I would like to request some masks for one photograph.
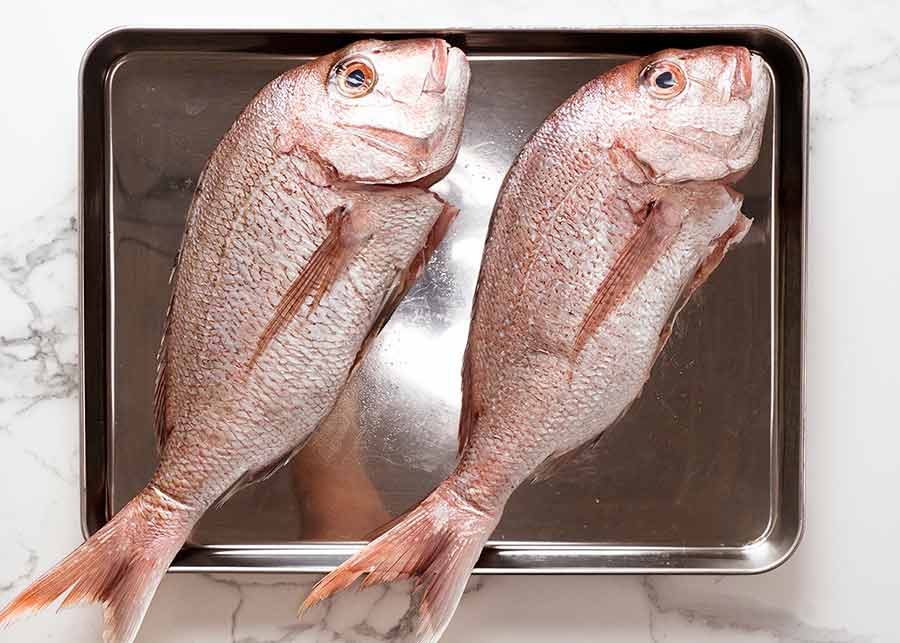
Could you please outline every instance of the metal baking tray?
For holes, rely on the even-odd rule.
[[[605,439],[552,480],[519,488],[476,568],[481,572],[688,572],[749,573],[771,569],[791,555],[802,532],[803,336],[804,251],[807,168],[808,71],[802,53],[787,36],[766,27],[460,31],[427,32],[155,30],[122,28],[102,36],[84,56],[81,81],[81,330],[83,429],[83,513],[85,532],[94,533],[148,480],[157,462],[151,418],[155,357],[169,293],[168,279],[191,195],[204,162],[236,115],[262,85],[285,69],[362,37],[401,38],[438,34],[469,53],[473,73],[466,129],[457,164],[438,189],[463,210],[447,239],[390,322],[342,402],[338,421],[275,478],[242,492],[203,519],[172,567],[177,571],[327,571],[346,558],[373,529],[423,498],[449,471],[455,459],[461,359],[483,241],[500,182],[522,143],[554,107],[590,78],[625,59],[670,47],[739,44],[761,53],[769,63],[774,89],[760,161],[739,186],[753,229],[687,306],[639,401]]]

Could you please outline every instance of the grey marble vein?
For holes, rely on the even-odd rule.
[[[27,306],[31,319],[12,334],[0,337],[0,366],[13,378],[6,382],[7,393],[0,400],[14,411],[10,414],[5,408],[0,426],[6,425],[13,417],[21,416],[43,400],[75,396],[78,389],[77,361],[63,358],[59,350],[62,343],[71,340],[76,334],[77,301],[73,293],[67,293],[71,300],[61,299],[53,292],[37,292],[44,284],[31,282],[37,270],[55,260],[63,259],[71,264],[71,274],[75,273],[77,239],[75,218],[70,214],[75,208],[73,191],[60,203],[55,204],[25,227],[7,235],[0,244],[0,279],[19,301]],[[54,301],[55,310],[45,310],[40,299],[43,295]]]
[[[308,613],[304,621],[296,621],[272,623],[279,635],[265,637],[249,635],[245,632],[249,627],[245,620],[252,621],[247,611],[252,609],[251,593],[260,593],[253,598],[266,600],[268,594],[274,590],[287,589],[289,596],[299,604],[316,579],[305,577],[295,582],[262,582],[204,574],[206,579],[229,590],[234,594],[236,602],[231,610],[230,643],[308,643],[331,640],[335,643],[368,643],[414,641],[413,635],[418,618],[416,602],[410,594],[412,584],[405,582],[362,589],[370,597],[360,602],[360,593],[352,591],[325,602]],[[465,595],[477,594],[484,586],[484,580],[476,577],[467,588]],[[398,617],[395,612],[398,604],[389,604],[396,598],[406,598],[408,605]],[[280,595],[277,600],[285,600]]]
[[[39,561],[39,557],[37,551],[23,546],[28,555],[25,565],[25,570],[19,575],[4,583],[0,583],[0,592],[10,591],[31,578],[35,573],[37,569]]]
[[[765,633],[777,641],[787,643],[870,643],[874,637],[839,629],[815,626],[805,622],[789,611],[771,606],[753,599],[733,597],[714,605],[703,605],[703,599],[694,598],[682,585],[674,592],[666,592],[660,589],[658,582],[649,577],[642,577],[641,584],[650,605],[649,626],[650,638],[655,643],[663,642],[657,621],[658,615],[675,615],[689,624],[724,635],[728,631],[744,633]]]
[[[21,447],[21,452],[25,454],[42,468],[63,483],[75,484],[76,480],[69,475],[65,474],[57,467],[48,461],[41,454],[30,448],[26,447]]]

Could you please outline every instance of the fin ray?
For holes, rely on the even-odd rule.
[[[416,640],[422,643],[434,643],[441,636],[462,596],[466,583],[486,541],[499,520],[499,516],[486,514],[460,504],[460,499],[441,486],[390,530],[375,540],[317,584],[299,609],[301,614],[319,602],[352,585],[362,576],[367,575],[361,585],[365,587],[412,578],[416,592],[420,592],[419,617]]]
[[[173,504],[168,508],[170,519],[164,527],[156,528],[148,522],[153,506],[148,488],[127,505],[107,524],[55,567],[33,583],[0,612],[0,627],[25,616],[38,612],[62,598],[60,609],[91,603],[103,604],[105,625],[103,637],[106,643],[132,643],[158,586],[170,563],[181,547],[193,524],[193,518]]]
[[[660,204],[652,202],[647,207],[648,213],[643,223],[628,240],[606,276],[598,287],[590,306],[578,329],[574,344],[575,355],[579,354],[586,344],[602,323],[627,297],[663,253],[668,244],[680,227],[680,222],[674,223],[667,220]]]
[[[271,342],[286,326],[294,318],[307,297],[313,297],[308,311],[310,315],[319,304],[345,262],[349,248],[342,242],[341,235],[344,220],[347,216],[345,207],[339,207],[328,214],[328,233],[293,282],[276,307],[272,319],[268,322],[259,339],[249,365],[253,366],[265,352]]]

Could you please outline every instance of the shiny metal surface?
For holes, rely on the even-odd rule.
[[[453,32],[441,34],[471,55],[473,77],[465,137],[457,165],[438,189],[463,210],[423,277],[403,302],[340,403],[340,413],[302,453],[273,479],[244,491],[202,520],[173,570],[327,570],[345,558],[365,535],[427,494],[452,467],[455,455],[461,359],[484,236],[499,184],[520,146],[549,112],[583,82],[630,56],[674,46],[740,42],[764,54],[771,67],[775,91],[760,162],[738,187],[746,195],[744,211],[755,220],[750,233],[688,305],[641,398],[600,444],[551,481],[524,487],[515,494],[477,570],[505,572],[752,572],[774,567],[792,552],[802,529],[802,310],[806,167],[807,72],[801,53],[782,34],[763,28]],[[82,72],[82,314],[84,515],[86,531],[93,533],[147,481],[156,463],[151,414],[155,358],[169,291],[167,281],[196,179],[208,155],[239,111],[263,84],[290,66],[370,33],[119,30],[103,36],[86,56]]]

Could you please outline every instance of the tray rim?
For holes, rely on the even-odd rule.
[[[213,50],[197,46],[133,48],[111,55],[103,49],[131,36],[161,39],[167,37],[269,38],[286,36],[357,37],[373,36],[406,37],[437,35],[448,37],[529,35],[596,36],[717,36],[746,41],[752,35],[771,39],[786,48],[794,72],[800,76],[799,99],[799,204],[798,257],[793,257],[799,274],[793,295],[797,313],[791,339],[796,344],[789,375],[796,389],[787,391],[793,418],[791,454],[796,465],[796,483],[790,490],[796,513],[786,538],[774,548],[770,540],[778,525],[771,522],[760,538],[746,545],[734,547],[613,546],[566,543],[497,543],[484,551],[474,573],[547,574],[755,574],[773,570],[788,560],[797,549],[805,533],[806,340],[809,96],[809,65],[798,44],[781,30],[765,25],[717,25],[594,27],[528,27],[471,28],[299,28],[116,27],[99,35],[84,52],[79,72],[79,270],[80,484],[82,533],[87,538],[98,530],[112,513],[107,469],[110,454],[96,447],[89,438],[88,422],[98,423],[105,432],[111,412],[106,400],[112,373],[104,351],[100,369],[88,367],[89,349],[108,349],[106,296],[110,253],[108,230],[90,230],[86,224],[88,214],[98,213],[105,224],[107,213],[105,149],[98,157],[86,142],[86,132],[101,124],[102,146],[107,144],[103,102],[107,75],[122,58],[138,51],[208,51],[212,53],[240,52],[223,46]],[[174,572],[328,572],[358,549],[360,543],[302,543],[290,544],[205,545],[185,547],[169,569]],[[778,419],[779,452],[777,466],[779,506],[785,501],[782,473],[787,465],[784,423],[783,350],[773,351],[779,359],[774,365],[773,416]],[[103,265],[103,278],[101,287],[87,281],[88,254]],[[780,239],[774,233],[773,299],[784,296],[777,280]],[[88,313],[90,305],[101,303],[103,330],[97,338],[98,322]],[[785,343],[777,318],[773,322],[773,346]],[[88,88],[99,78],[99,106],[92,103]],[[99,490],[104,507],[89,504],[90,492]],[[104,455],[103,471],[94,471],[89,459]],[[100,175],[99,190],[88,191],[90,180]],[[506,50],[513,55],[527,55],[528,50]],[[103,71],[99,77],[92,76],[97,66]],[[99,237],[99,253],[91,245]],[[648,553],[658,559],[648,565]],[[103,393],[92,399],[90,393]]]

